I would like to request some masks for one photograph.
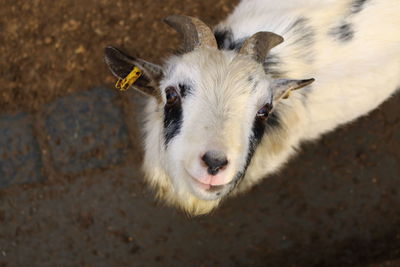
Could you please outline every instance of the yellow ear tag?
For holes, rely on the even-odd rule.
[[[140,77],[142,73],[140,69],[139,68],[135,66],[129,74],[123,79],[118,79],[118,80],[115,85],[115,87],[121,91],[125,91],[126,90]]]

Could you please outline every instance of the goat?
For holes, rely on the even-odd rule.
[[[208,213],[229,195],[245,191],[268,175],[280,169],[296,151],[302,142],[317,139],[322,135],[371,111],[392,95],[400,85],[400,6],[397,0],[368,0],[307,1],[249,0],[241,1],[231,15],[212,30],[198,18],[176,15],[165,18],[165,22],[183,35],[183,52],[172,56],[161,66],[130,56],[111,46],[105,48],[105,60],[113,74],[119,78],[125,78],[135,66],[143,72],[133,86],[137,90],[149,96],[145,112],[145,154],[143,166],[147,182],[156,189],[157,196],[169,204],[180,207],[189,214],[196,215]]]

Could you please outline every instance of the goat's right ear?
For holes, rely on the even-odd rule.
[[[133,85],[135,89],[145,94],[146,95],[155,97],[159,100],[161,100],[159,89],[158,90],[159,83],[163,76],[163,71],[161,66],[139,59],[132,57],[128,55],[116,48],[111,46],[107,46],[104,50],[105,61],[113,75],[120,79],[124,79],[132,70],[136,66],[142,71],[142,75],[138,79]]]
[[[285,79],[276,79],[272,81],[271,86],[273,93],[274,98],[273,96],[274,101],[278,101],[283,98],[284,99],[288,98],[291,92],[291,91],[299,89],[309,85],[315,81],[315,80],[316,79],[312,78],[310,79],[297,80]]]

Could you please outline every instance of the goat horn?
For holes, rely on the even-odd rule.
[[[213,48],[217,48],[217,43],[213,33],[211,29],[204,23],[200,20],[196,18],[187,16],[179,15],[173,15],[165,18],[163,21],[173,28],[183,36],[183,48],[185,52],[189,52],[194,50],[195,48],[207,46]]]
[[[257,62],[263,63],[265,60],[269,51],[274,47],[283,42],[285,40],[281,36],[271,32],[258,32],[247,39],[242,46],[239,52],[240,54],[252,56]]]

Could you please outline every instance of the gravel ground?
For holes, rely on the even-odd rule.
[[[248,193],[226,201],[221,208],[207,216],[192,218],[154,201],[153,194],[143,183],[140,165],[142,152],[136,121],[138,95],[131,91],[115,95],[89,90],[100,85],[112,87],[115,80],[109,74],[102,60],[103,46],[112,44],[140,57],[159,62],[178,47],[178,35],[160,21],[169,14],[185,14],[199,17],[212,26],[231,11],[236,1],[218,0],[193,1],[162,0],[144,1],[44,1],[0,0],[0,127],[5,128],[24,124],[15,134],[29,143],[37,140],[37,153],[29,152],[27,157],[40,157],[37,174],[21,176],[20,170],[27,165],[0,151],[0,157],[13,159],[11,166],[16,166],[18,181],[0,181],[0,266],[246,266],[400,266],[400,105],[400,95],[395,96],[371,114],[324,137],[317,144],[304,144],[302,152],[287,165],[282,172],[267,179]],[[90,107],[89,118],[109,126],[101,137],[107,140],[121,140],[122,147],[112,145],[112,152],[99,150],[81,157],[88,162],[83,166],[81,161],[73,161],[77,151],[66,152],[58,146],[91,147],[92,138],[84,139],[83,146],[68,139],[68,114],[79,114],[81,107]],[[115,124],[109,124],[91,99],[93,93],[110,113]],[[20,139],[0,139],[0,150],[10,144]],[[122,130],[118,132],[110,130],[120,125]],[[4,164],[3,159],[0,163],[0,174]],[[76,117],[85,122],[87,117]]]

